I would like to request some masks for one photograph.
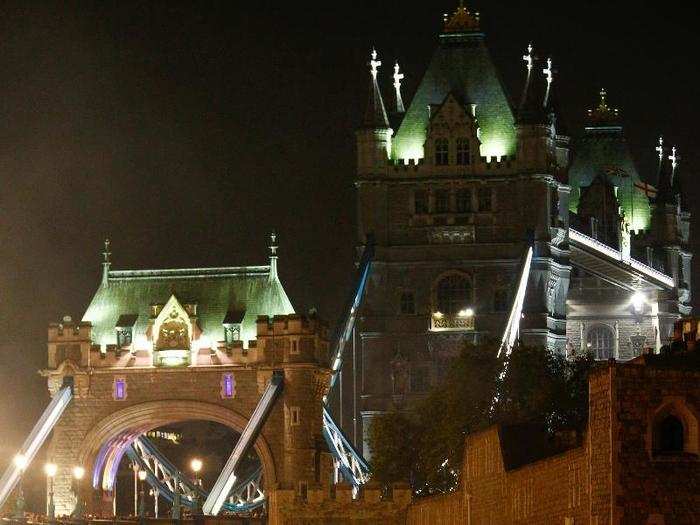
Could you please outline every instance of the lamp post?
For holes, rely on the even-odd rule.
[[[134,516],[138,515],[138,479],[139,467],[135,461],[131,466],[134,476],[134,510],[133,512]]]
[[[47,477],[48,483],[48,496],[47,511],[48,519],[49,523],[53,523],[55,519],[54,486],[54,478],[57,472],[57,464],[49,462],[45,465],[44,470]]]
[[[28,463],[27,457],[22,454],[17,454],[13,460],[14,465],[19,471],[19,476],[17,497],[15,503],[15,507],[14,518],[20,520],[24,519],[24,514],[25,502],[23,492],[23,475]]]
[[[144,470],[138,470],[138,478],[140,482],[140,502],[138,510],[139,523],[144,524],[145,522],[145,504],[146,504],[144,488],[144,482],[147,476],[147,472]]]
[[[201,481],[199,478],[199,472],[201,471],[203,464],[201,460],[197,458],[193,458],[191,461],[190,466],[194,474],[194,484],[195,488],[194,493],[192,514],[197,516],[200,512],[199,503],[199,489],[201,486]]]
[[[176,476],[174,480],[174,493],[171,511],[171,519],[180,521],[181,499],[179,485],[179,478]]]
[[[74,492],[76,496],[76,504],[74,509],[72,515],[75,519],[81,520],[83,516],[84,511],[82,497],[82,490],[81,483],[85,473],[85,469],[81,466],[76,466],[72,468],[72,473],[74,481]]]

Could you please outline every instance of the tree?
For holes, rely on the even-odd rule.
[[[417,495],[426,495],[454,491],[459,483],[465,436],[495,423],[512,424],[526,422],[542,422],[551,433],[565,429],[583,429],[587,415],[587,375],[594,361],[590,356],[569,360],[560,355],[541,348],[518,347],[506,362],[497,358],[498,344],[488,343],[480,346],[468,346],[450,363],[443,380],[429,391],[426,397],[414,403],[401,412],[395,410],[375,420],[370,428],[369,444],[372,452],[373,478],[384,483],[409,479]],[[500,378],[505,365],[508,372]]]

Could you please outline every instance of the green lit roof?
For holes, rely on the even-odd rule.
[[[410,105],[394,139],[393,159],[423,158],[426,133],[429,117],[427,107],[432,104],[442,104],[448,94],[453,93],[467,104],[476,104],[476,114],[481,132],[481,155],[486,156],[516,155],[516,140],[513,111],[481,33],[477,31],[472,32],[444,33],[440,36],[440,43]]]
[[[133,328],[134,341],[145,334],[152,316],[151,305],[164,305],[173,294],[181,304],[197,304],[197,323],[205,335],[214,341],[224,340],[223,321],[232,312],[244,312],[241,325],[241,339],[247,341],[256,338],[256,320],[259,315],[287,315],[295,312],[277,276],[270,277],[270,266],[248,267],[160,270],[110,271],[108,281],[100,285],[83,317],[83,321],[92,323],[93,342],[97,344],[116,344],[116,327],[123,316],[137,316]]]
[[[577,212],[582,187],[588,187],[598,175],[617,188],[617,196],[631,230],[648,230],[650,218],[650,208],[648,199],[644,193],[635,187],[641,180],[622,132],[622,128],[618,125],[587,127],[585,134],[574,143],[574,158],[569,170],[569,184],[572,188],[570,206],[571,212]]]

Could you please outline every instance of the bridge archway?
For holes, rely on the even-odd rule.
[[[83,440],[78,455],[80,464],[88,466],[92,484],[100,486],[103,470],[111,468],[116,469],[127,445],[141,434],[165,425],[194,420],[212,421],[228,427],[240,434],[247,423],[248,419],[230,409],[204,402],[174,399],[146,402],[130,406],[113,413],[96,423]],[[261,434],[254,443],[254,449],[260,459],[263,475],[267,485],[272,487],[277,481],[276,469],[272,450]]]

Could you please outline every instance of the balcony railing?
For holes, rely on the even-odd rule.
[[[474,315],[449,315],[436,313],[431,316],[431,331],[473,331],[475,328]]]

